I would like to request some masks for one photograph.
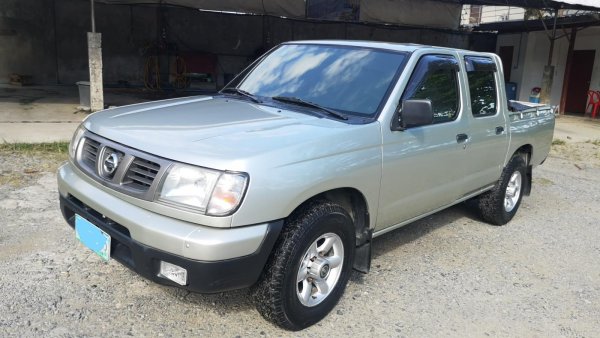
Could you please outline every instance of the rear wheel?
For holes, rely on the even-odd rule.
[[[516,155],[512,158],[504,169],[498,182],[493,189],[483,194],[477,198],[477,207],[484,220],[489,223],[496,225],[503,225],[509,222],[515,215],[520,205],[526,182],[526,164],[524,160],[521,156]]]
[[[253,289],[253,297],[258,310],[267,319],[284,328],[291,330],[301,330],[319,321],[329,313],[341,297],[350,276],[355,247],[354,228],[351,219],[345,209],[334,203],[325,201],[310,204],[292,215],[284,228],[272,257],[266,268],[265,274]]]

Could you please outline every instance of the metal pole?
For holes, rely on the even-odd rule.
[[[56,84],[60,84],[60,74],[59,67],[58,48],[57,46],[58,42],[57,35],[57,31],[56,4],[56,0],[52,0],[52,13],[53,23],[54,45],[54,55],[55,59],[56,75]]]
[[[553,29],[552,34],[550,40],[550,48],[547,65],[550,66],[552,62],[552,60],[554,45],[556,38],[556,28],[557,22],[558,10],[556,9],[555,8],[554,15]]]
[[[96,32],[95,25],[95,21],[94,4],[94,0],[90,0],[91,10],[91,28],[92,33],[94,33]]]

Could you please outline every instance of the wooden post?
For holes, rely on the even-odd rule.
[[[550,104],[550,99],[554,73],[554,66],[552,65],[552,61],[554,46],[556,38],[556,28],[558,12],[557,10],[554,10],[554,17],[552,34],[553,35],[549,36],[550,42],[550,47],[547,64],[544,68],[542,80],[540,98],[540,102],[546,104]]]
[[[559,108],[559,114],[565,114],[565,109],[567,97],[569,86],[569,81],[572,68],[572,59],[573,53],[577,32],[577,27],[572,27],[570,35],[567,35],[569,42],[565,71],[563,82],[563,86],[562,90],[560,103]]]
[[[544,68],[542,77],[541,88],[540,99],[540,103],[546,104],[550,105],[551,88],[552,90],[554,71],[555,67],[552,65],[545,65]]]

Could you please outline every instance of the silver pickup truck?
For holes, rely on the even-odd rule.
[[[488,223],[501,226],[511,220],[531,187],[533,167],[543,163],[550,149],[555,117],[550,107],[537,106],[515,111],[506,99],[501,62],[495,54],[417,45],[350,41],[305,41],[280,44],[248,67],[217,95],[182,98],[110,109],[90,115],[77,130],[70,145],[70,159],[57,171],[62,213],[80,241],[106,260],[113,258],[148,279],[197,292],[208,293],[250,287],[260,314],[280,326],[292,330],[302,329],[324,318],[340,299],[353,269],[368,273],[373,238],[467,199]]]

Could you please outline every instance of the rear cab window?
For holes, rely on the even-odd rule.
[[[498,111],[498,97],[496,79],[496,73],[497,69],[493,59],[489,57],[471,56],[465,56],[464,58],[471,103],[471,110],[474,117],[476,118],[496,115]]]

